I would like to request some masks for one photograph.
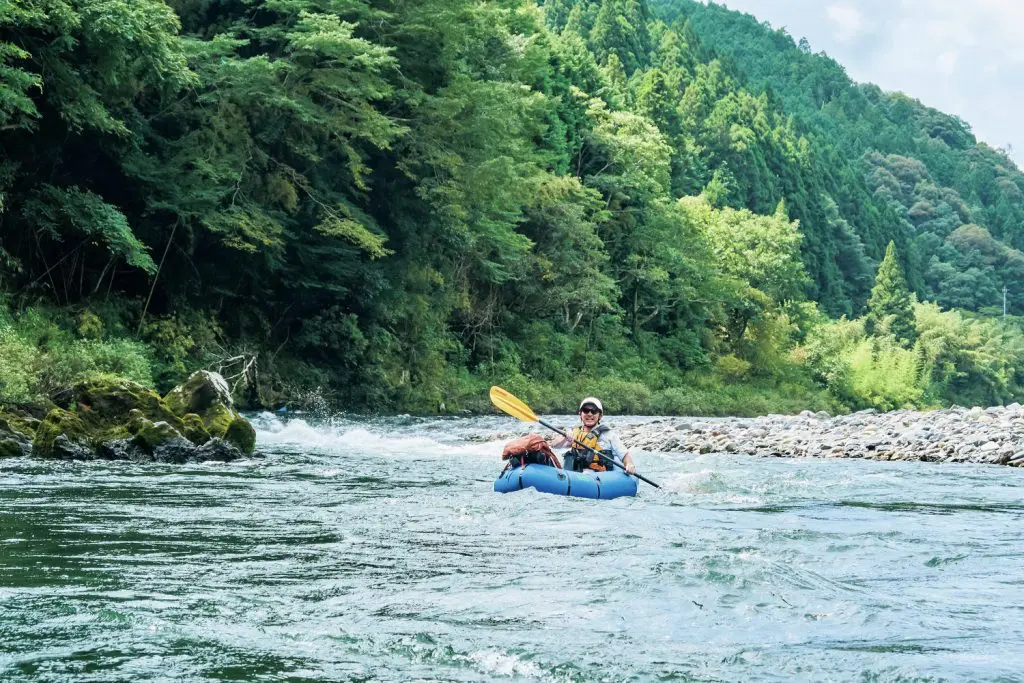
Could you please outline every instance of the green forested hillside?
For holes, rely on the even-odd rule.
[[[976,141],[967,122],[928,107],[900,93],[884,93],[875,85],[853,83],[840,65],[823,53],[813,54],[805,41],[796,44],[789,35],[747,15],[687,0],[667,0],[658,4],[666,21],[684,21],[702,37],[711,54],[741,72],[748,87],[778,99],[818,147],[833,147],[854,165],[877,205],[891,207],[899,217],[899,228],[893,235],[904,254],[908,279],[918,295],[946,306],[977,310],[1000,303],[1003,284],[1016,293],[1024,292],[1024,255],[1018,249],[1024,245],[1024,176],[1004,152]],[[1024,298],[1017,296],[1008,300],[1013,312],[1024,312]]]
[[[611,411],[733,412],[1004,401],[1021,394],[1022,338],[1014,322],[978,317],[1008,287],[1024,284],[1024,254],[1020,253],[1023,176],[1003,154],[977,143],[964,123],[906,98],[851,83],[837,64],[748,17],[691,2],[604,0],[17,0],[0,6],[0,321],[0,403],[39,400],[61,383],[92,373],[115,373],[166,386],[194,366],[221,368],[253,405],[328,403],[354,409],[432,411],[482,407],[487,384],[499,381],[545,409],[566,409],[579,392],[607,395]]]

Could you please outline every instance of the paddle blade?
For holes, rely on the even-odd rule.
[[[497,408],[510,415],[524,421],[531,422],[538,422],[538,418],[531,408],[515,396],[502,388],[497,386],[492,386],[490,390],[490,400]]]

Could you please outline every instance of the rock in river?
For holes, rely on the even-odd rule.
[[[60,459],[99,459],[174,462],[213,460],[227,461],[252,453],[255,447],[255,431],[250,423],[235,410],[226,382],[217,373],[198,371],[164,397],[132,381],[101,379],[83,382],[57,394],[42,420],[0,412],[0,458],[30,454],[36,457]]]

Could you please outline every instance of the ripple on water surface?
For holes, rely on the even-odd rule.
[[[643,473],[662,484],[661,491],[643,485],[637,499],[587,501],[523,492],[504,496],[491,492],[502,441],[524,428],[508,419],[337,419],[317,422],[258,416],[261,457],[239,463],[178,466],[0,460],[0,681],[200,680],[211,681],[444,681],[1021,680],[1017,650],[1024,634],[1024,586],[1020,560],[1024,528],[1024,472],[998,467],[637,454]]]

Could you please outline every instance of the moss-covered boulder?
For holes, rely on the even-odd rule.
[[[40,420],[28,416],[12,414],[0,413],[0,435],[7,434],[20,439],[32,440]]]
[[[141,410],[135,409],[129,410],[126,426],[128,430],[132,435],[136,434],[148,424],[152,424],[152,421],[144,416]]]
[[[225,441],[236,446],[245,454],[250,454],[254,452],[256,441],[256,433],[254,428],[249,421],[239,415],[230,424],[223,437]]]
[[[61,408],[53,408],[38,425],[32,445],[32,452],[35,457],[50,458],[77,459],[83,452],[81,448],[88,449],[96,446],[96,441],[92,432],[76,414]]]
[[[255,430],[249,422],[234,409],[230,390],[225,380],[219,374],[204,370],[194,373],[181,385],[171,390],[164,398],[165,403],[176,415],[184,420],[188,419],[193,426],[197,423],[188,415],[197,415],[208,438],[222,439],[240,450],[243,454],[251,454],[255,448]]]
[[[177,429],[166,422],[151,422],[146,420],[140,427],[135,435],[131,440],[131,444],[146,454],[153,460],[160,462],[185,462],[191,459],[196,459],[198,454],[197,444],[184,437]]]
[[[139,430],[134,438],[135,442],[150,452],[167,443],[184,439],[183,435],[171,425],[163,421],[154,423],[147,421]]]
[[[239,450],[234,445],[230,444],[222,439],[214,438],[198,449],[197,458],[203,461],[215,461],[228,462],[238,457]]]
[[[13,437],[0,434],[0,459],[25,456],[29,454],[29,449],[26,448],[24,442]]]
[[[33,454],[46,458],[82,459],[95,458],[183,462],[189,460],[230,460],[254,452],[255,432],[247,420],[234,410],[224,380],[214,373],[200,372],[164,397],[131,381],[99,379],[81,383],[57,394],[54,405],[36,425],[26,417],[17,421],[5,414],[0,416],[0,457],[24,454],[30,441]]]
[[[208,407],[204,412],[199,415],[206,429],[211,436],[217,438],[223,438],[236,417],[235,413],[230,407],[220,403],[215,403]]]
[[[54,401],[59,407],[77,414],[87,426],[94,429],[107,430],[114,426],[124,427],[130,414],[138,414],[153,422],[162,421],[168,422],[178,428],[181,422],[179,417],[175,414],[157,393],[129,380],[107,379],[97,379],[81,383],[57,395]]]
[[[231,409],[233,405],[233,400],[227,383],[221,375],[205,370],[201,370],[192,374],[185,382],[171,390],[163,399],[173,413],[181,417],[189,413],[203,415],[212,407],[219,404]]]
[[[29,455],[31,451],[31,443],[38,420],[33,420],[33,424],[26,422],[25,418],[0,413],[0,459],[14,457],[21,457]]]
[[[197,445],[202,445],[208,442],[212,438],[205,425],[201,417],[193,413],[188,413],[182,419],[184,430],[184,436]]]
[[[95,379],[77,384],[57,394],[54,398],[55,406],[36,428],[32,451],[37,457],[77,459],[95,457],[101,444],[133,437],[143,425],[164,422],[180,432],[183,423],[166,405],[157,393],[134,382],[117,379]]]
[[[250,454],[254,451],[256,436],[255,431],[249,421],[232,409],[219,403],[210,406],[200,417],[209,435],[214,438],[222,439],[238,448],[245,454]]]

